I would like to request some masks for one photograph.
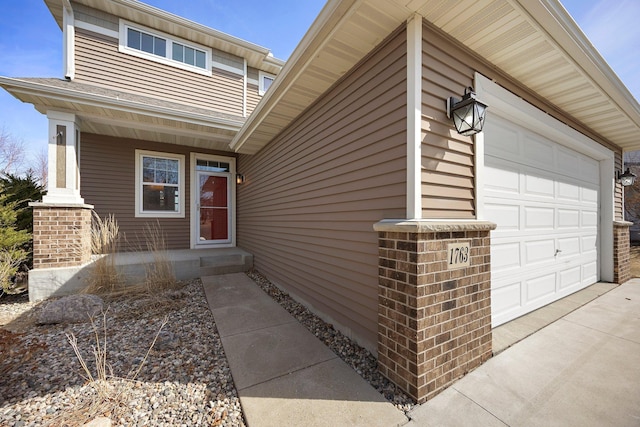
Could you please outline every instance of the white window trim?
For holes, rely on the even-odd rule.
[[[141,150],[135,149],[135,217],[140,218],[185,218],[185,156],[179,154]],[[160,211],[144,212],[142,205],[142,156],[150,156],[170,159],[179,161],[179,181],[178,185],[179,197],[179,208],[178,212],[168,212]]]
[[[261,71],[259,71],[258,83],[259,87],[259,95],[264,95],[266,91],[264,88],[263,79],[263,77],[267,77],[271,78],[275,80],[276,76],[272,74]]]
[[[212,76],[212,50],[205,46],[173,36],[167,34],[144,26],[126,21],[121,19],[119,22],[119,51],[130,55],[135,56],[196,73],[208,76]],[[167,57],[163,57],[128,47],[127,44],[127,29],[129,28],[165,39],[167,41],[166,52]],[[205,52],[206,58],[205,69],[194,66],[178,61],[172,60],[172,41],[188,47],[203,51]]]
[[[236,175],[236,158],[192,152],[190,155],[190,171],[191,177],[190,181],[191,187],[191,200],[192,200],[190,212],[191,233],[191,249],[204,248],[211,248],[232,247],[236,247]],[[230,239],[228,242],[212,243],[200,243],[197,227],[198,210],[197,201],[199,197],[198,191],[199,191],[197,179],[196,160],[198,159],[223,162],[229,163],[229,170],[231,187],[230,202],[231,215],[230,220]]]

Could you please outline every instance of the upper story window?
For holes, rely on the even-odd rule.
[[[126,53],[187,70],[211,76],[211,60],[212,56],[211,49],[153,30],[121,20],[120,25],[120,37],[119,50]]]
[[[275,78],[275,75],[270,74],[260,71],[259,74],[259,94],[262,95],[267,91],[273,82]]]

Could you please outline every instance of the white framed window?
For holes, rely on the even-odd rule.
[[[267,91],[273,82],[275,78],[275,75],[271,74],[261,71],[259,71],[259,94],[262,95]]]
[[[119,43],[119,51],[125,53],[202,74],[211,76],[212,52],[210,48],[172,36],[164,33],[122,20],[120,20]]]
[[[139,150],[135,150],[136,161],[135,174],[135,217],[168,218],[184,218],[185,214],[185,155]]]

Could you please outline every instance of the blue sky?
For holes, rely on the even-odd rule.
[[[223,0],[145,0],[146,3],[270,49],[277,58],[287,59],[314,20],[324,4],[324,0],[280,0],[273,2],[266,9],[264,1],[246,0],[240,3]],[[3,1],[3,12],[0,16],[0,75],[10,77],[62,77],[62,33],[42,0]],[[640,26],[636,21],[640,13],[640,0],[560,0],[594,45],[636,98],[640,99]],[[34,155],[45,149],[47,138],[47,120],[30,105],[21,103],[6,92],[0,89],[0,128],[24,142],[29,154]]]

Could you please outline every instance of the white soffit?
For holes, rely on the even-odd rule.
[[[250,154],[256,153],[387,36],[406,21],[413,13],[417,13],[481,57],[573,118],[627,151],[640,149],[640,106],[614,73],[589,42],[557,0],[329,0],[267,93],[231,144],[231,148],[238,152]]]

